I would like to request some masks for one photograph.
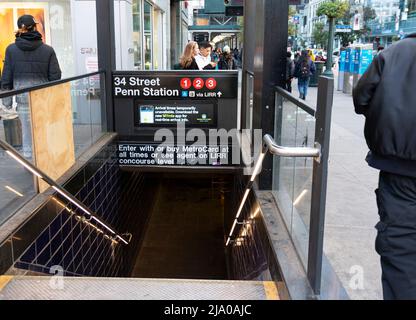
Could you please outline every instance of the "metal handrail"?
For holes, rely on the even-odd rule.
[[[317,148],[305,147],[285,147],[277,145],[274,139],[270,135],[266,134],[263,138],[263,152],[269,152],[274,155],[286,157],[313,157],[320,158],[321,152],[319,145],[316,144]]]
[[[27,93],[32,91],[46,88],[73,81],[91,77],[100,74],[105,74],[105,70],[100,70],[95,72],[94,72],[72,77],[62,79],[48,82],[33,86],[20,89],[1,91],[0,89],[0,99],[5,98],[11,97],[20,94]]]
[[[321,155],[321,149],[319,144],[315,144],[317,148],[303,147],[284,147],[277,145],[277,144],[271,135],[266,134],[263,138],[263,146],[262,151],[259,156],[254,167],[254,169],[250,179],[247,184],[245,190],[243,197],[237,212],[232,226],[226,242],[227,247],[231,241],[236,225],[239,223],[238,220],[241,214],[242,210],[254,183],[254,181],[259,172],[264,159],[266,154],[269,152],[270,154],[285,157],[314,157],[319,163]]]
[[[246,69],[245,72],[253,77],[255,76],[254,72],[251,71]]]
[[[274,86],[275,92],[276,92],[284,98],[288,100],[293,103],[312,116],[315,116],[316,110],[315,110],[310,106],[304,102],[304,100],[299,99],[295,97],[295,96],[284,89],[278,86]]]
[[[0,139],[0,147],[4,149],[8,155],[16,161],[23,166],[33,174],[43,180],[62,196],[84,212],[86,214],[93,220],[99,224],[112,235],[110,238],[114,239],[118,239],[122,242],[127,245],[131,239],[130,235],[128,241],[123,238],[120,234],[115,231],[109,226],[99,218],[96,215],[96,214],[80,201],[51,178],[45,173],[41,170],[35,166],[29,161],[18,153],[11,145],[4,141],[5,140]]]

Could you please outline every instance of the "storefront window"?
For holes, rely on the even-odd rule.
[[[32,14],[38,22],[38,28],[43,37],[43,41],[54,48],[64,77],[81,74],[98,70],[96,25],[95,10],[95,1],[55,0],[32,1],[22,0],[7,0],[0,2],[0,24],[1,28],[0,37],[0,68],[2,68],[4,58],[5,50],[9,44],[13,43],[15,38],[14,33],[17,28],[17,21],[18,17],[24,14]]]
[[[135,68],[141,70],[142,68],[142,38],[143,34],[142,33],[142,21],[141,17],[142,5],[142,1],[140,0],[134,0],[133,3],[133,36],[134,58],[134,64]]]
[[[152,35],[153,31],[152,18],[152,12],[153,8],[151,4],[146,1],[144,3],[144,46],[145,66],[145,70],[149,70],[153,69],[153,60],[152,54],[153,56],[152,47]]]
[[[154,33],[153,44],[154,42],[153,50],[154,64],[153,69],[158,70],[163,69],[163,14],[161,10],[156,10],[155,8],[153,15],[153,27]]]

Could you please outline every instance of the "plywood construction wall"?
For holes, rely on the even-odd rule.
[[[35,159],[35,165],[52,178],[56,180],[70,168],[75,162],[75,156],[72,117],[72,110],[70,88],[70,83],[66,83],[30,92],[30,103],[33,139],[33,148]],[[49,185],[39,178],[39,191],[41,192],[47,189]]]

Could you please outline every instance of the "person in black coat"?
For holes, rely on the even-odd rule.
[[[368,165],[380,171],[378,188],[376,192],[376,197],[380,220],[375,227],[378,231],[376,241],[376,250],[381,259],[383,294],[385,299],[399,299],[412,300],[416,299],[416,148],[416,132],[415,128],[416,120],[416,92],[414,88],[416,80],[416,32],[385,49],[376,55],[371,65],[360,79],[353,91],[353,98],[356,113],[364,115],[366,119],[364,133],[370,151],[366,158]]]
[[[1,81],[1,87],[5,90],[19,89],[29,87],[47,82],[61,79],[61,71],[54,49],[42,42],[42,35],[36,30],[36,22],[33,16],[29,15],[24,15],[19,18],[17,23],[19,28],[16,34],[16,38],[15,43],[7,46],[4,65]],[[27,94],[16,95],[17,110],[22,126],[22,132],[23,152],[26,157],[31,157],[31,146],[32,140],[31,135],[30,116],[28,98]],[[12,108],[12,98],[3,99],[3,103],[7,108]]]
[[[303,50],[300,57],[295,66],[295,71],[294,75],[298,80],[298,87],[300,99],[306,100],[310,79],[311,76],[315,73],[316,69],[315,65],[312,61],[309,55],[307,50]]]
[[[219,71],[220,70],[235,70],[237,69],[237,65],[236,61],[231,52],[231,50],[229,46],[224,46],[222,55],[220,56],[220,60],[218,64]]]
[[[286,65],[286,89],[288,92],[292,92],[292,81],[294,76],[295,66],[294,61],[290,58],[292,57],[292,53],[291,52],[287,52]]]

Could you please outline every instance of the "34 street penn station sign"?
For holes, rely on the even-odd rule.
[[[213,72],[207,72],[205,77],[200,71],[173,71],[168,72],[157,72],[157,76],[154,72],[142,72],[138,75],[137,73],[119,72],[113,73],[113,98],[165,98],[188,99],[205,99],[209,98],[222,99],[237,98],[237,92],[236,81],[225,72],[221,71]]]

